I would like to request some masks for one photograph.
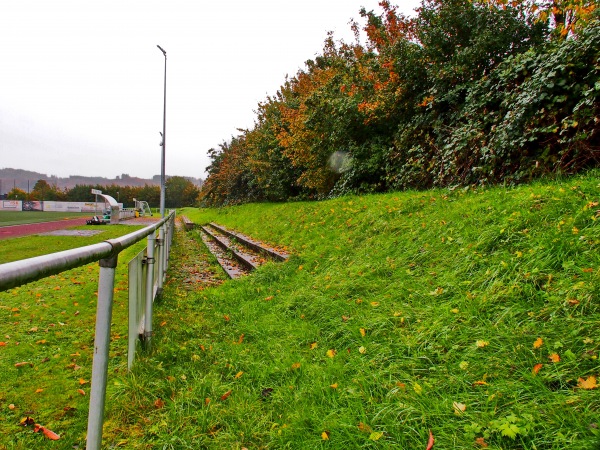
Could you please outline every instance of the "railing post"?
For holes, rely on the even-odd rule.
[[[92,372],[91,388],[89,408],[86,450],[101,450],[103,418],[105,403],[110,340],[115,273],[118,257],[118,251],[108,258],[99,260],[100,272],[98,286],[98,299]]]
[[[159,229],[159,243],[158,241],[159,249],[158,254],[159,264],[158,269],[157,292],[157,296],[162,294],[164,278],[165,266],[165,247],[164,243],[165,239],[164,223]]]
[[[146,277],[146,293],[145,306],[143,342],[145,350],[149,351],[151,348],[151,341],[153,332],[152,323],[154,292],[154,284],[155,244],[156,236],[154,232],[147,236],[147,247],[146,262],[147,266]]]

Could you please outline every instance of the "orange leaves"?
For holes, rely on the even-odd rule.
[[[230,390],[228,391],[220,397],[221,402],[222,401],[224,401],[232,394],[232,390]]]
[[[553,353],[548,356],[551,362],[556,363],[560,362],[560,357],[557,353]]]
[[[533,348],[535,349],[539,349],[543,344],[543,339],[539,337],[538,337],[534,343],[533,344]]]
[[[543,366],[543,364],[539,363],[535,365],[534,366],[532,370],[533,375],[537,375],[537,374],[539,371]]]
[[[162,398],[158,398],[154,403],[154,407],[157,409],[162,409],[165,405],[165,403],[163,399]]]
[[[577,387],[581,389],[585,389],[587,390],[594,389],[598,387],[596,377],[594,376],[589,376],[587,379],[579,378]]]
[[[337,351],[333,349],[329,349],[326,353],[326,356],[330,358],[334,358],[336,356],[337,352]]]
[[[432,450],[434,446],[434,442],[435,442],[433,434],[431,430],[429,430],[429,437],[427,445],[426,450]]]
[[[48,439],[53,440],[59,440],[60,436],[54,432],[50,430],[49,430],[42,426],[38,424],[35,424],[34,431],[35,432],[39,432],[41,431]]]

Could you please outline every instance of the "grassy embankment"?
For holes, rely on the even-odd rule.
[[[594,382],[600,373],[599,296],[600,257],[599,172],[580,177],[510,189],[442,190],[342,198],[316,203],[258,204],[210,210],[185,210],[185,214],[197,223],[215,221],[275,245],[284,245],[295,255],[286,263],[270,263],[247,278],[228,282],[218,288],[193,292],[174,282],[167,285],[163,301],[157,308],[156,350],[127,376],[120,373],[112,387],[105,434],[107,441],[128,448],[382,448],[425,449],[430,429],[436,440],[436,448],[545,449],[592,449],[599,445],[598,420],[600,401]]]
[[[169,278],[162,300],[155,306],[156,320],[153,354],[140,358],[132,373],[126,374],[121,325],[124,303],[116,304],[104,445],[125,448],[425,448],[430,429],[436,440],[436,448],[543,449],[584,449],[597,448],[600,399],[594,385],[600,370],[598,361],[600,316],[598,290],[600,272],[599,171],[579,177],[509,189],[443,190],[342,198],[316,203],[263,204],[210,210],[188,210],[184,213],[198,224],[212,220],[273,244],[287,247],[294,255],[287,263],[269,263],[248,277],[208,289],[187,282],[179,268],[202,260],[203,252],[180,234],[174,246]],[[11,312],[1,309],[3,327],[18,327],[29,352],[52,344],[47,357],[61,361],[54,373],[70,382],[67,400],[41,408],[47,375],[23,379],[45,363],[13,370],[11,358],[3,384],[17,387],[0,391],[0,421],[6,448],[23,448],[44,438],[13,425],[24,411],[7,409],[13,391],[39,400],[40,421],[65,437],[48,447],[69,448],[84,441],[86,408],[77,392],[79,379],[89,380],[91,324],[73,327],[75,318],[50,330],[45,344],[36,333],[58,319],[65,307],[95,296],[61,291],[70,278],[63,277],[46,310],[34,300],[38,292],[32,285],[2,296],[14,296],[30,309]],[[84,336],[70,335],[81,326]],[[67,368],[72,363],[86,368]]]

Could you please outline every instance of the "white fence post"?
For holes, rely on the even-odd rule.
[[[98,286],[98,297],[93,362],[87,436],[87,450],[100,450],[102,442],[102,431],[106,392],[109,352],[113,301],[115,274],[118,257],[118,250],[113,256],[100,260],[100,272]]]
[[[147,267],[146,272],[146,298],[145,307],[143,343],[146,350],[151,350],[151,342],[153,331],[152,324],[154,293],[154,286],[155,244],[155,233],[151,233],[147,238],[147,246],[146,263]]]

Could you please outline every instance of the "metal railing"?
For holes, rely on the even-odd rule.
[[[102,441],[102,431],[106,392],[115,274],[120,252],[145,238],[147,242],[143,264],[147,265],[144,296],[145,301],[143,318],[142,333],[143,340],[146,348],[150,348],[152,332],[152,315],[154,297],[161,292],[168,264],[170,246],[173,235],[175,212],[171,210],[170,214],[157,223],[121,237],[96,244],[8,263],[0,264],[0,292],[34,281],[97,261],[100,265],[92,373],[87,433],[87,450],[100,450]],[[130,315],[129,331],[136,328],[130,323],[133,320]],[[156,230],[160,234],[156,240]]]

